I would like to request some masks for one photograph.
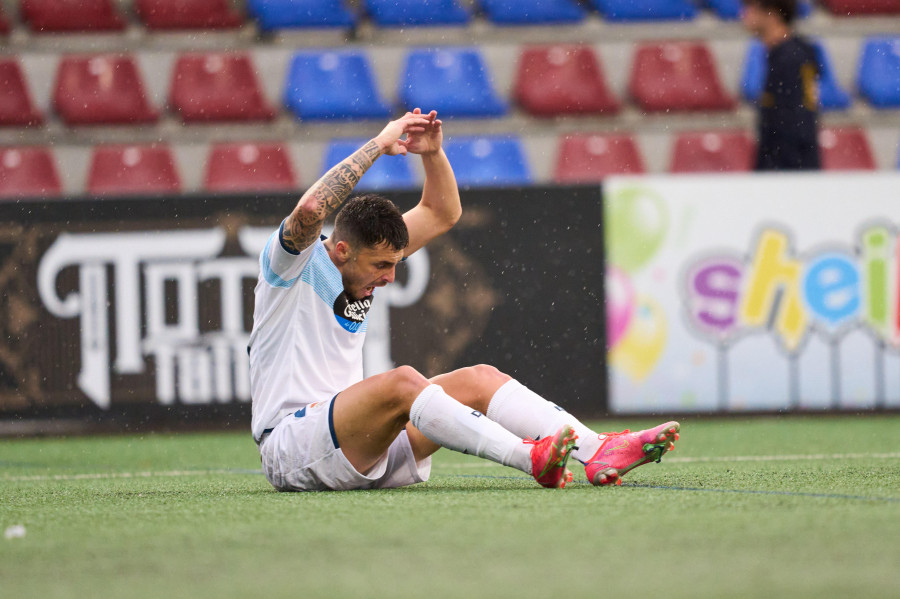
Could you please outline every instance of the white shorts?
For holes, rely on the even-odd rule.
[[[339,445],[333,426],[333,407],[335,399],[325,402],[314,403],[284,417],[262,441],[259,447],[263,470],[268,481],[279,491],[308,491],[395,488],[427,481],[430,475],[431,457],[416,462],[406,431],[402,431],[376,465],[365,474],[359,473],[346,458]]]

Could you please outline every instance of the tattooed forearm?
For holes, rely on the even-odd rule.
[[[373,139],[326,173],[307,191],[285,223],[284,234],[284,243],[294,251],[300,251],[313,243],[320,233],[323,221],[345,201],[361,178],[383,151]]]

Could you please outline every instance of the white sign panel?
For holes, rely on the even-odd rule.
[[[840,408],[900,407],[900,241],[900,174],[808,174],[790,175],[679,176],[611,179],[604,186],[607,261],[606,284],[611,410],[615,412],[742,411]]]

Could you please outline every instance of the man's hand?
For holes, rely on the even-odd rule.
[[[437,119],[437,112],[433,110],[428,114],[423,116],[430,122],[425,126],[423,131],[410,132],[404,144],[409,153],[424,155],[433,154],[439,151],[442,146],[442,121]],[[421,115],[421,109],[415,108],[412,115]]]
[[[406,155],[408,150],[407,145],[409,140],[401,140],[402,135],[407,134],[411,136],[425,133],[426,127],[432,125],[433,120],[423,115],[417,108],[417,112],[408,112],[398,119],[390,122],[374,140],[385,155]]]

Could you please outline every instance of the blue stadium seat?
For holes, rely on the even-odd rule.
[[[378,158],[369,170],[363,175],[355,189],[361,191],[398,190],[407,189],[417,186],[409,162],[409,158],[401,156],[383,156]],[[322,170],[323,174],[364,145],[369,139],[336,139],[329,144]]]
[[[586,16],[586,12],[575,0],[481,0],[481,4],[489,20],[496,24],[508,25],[556,23],[576,23],[582,21]]]
[[[713,11],[720,19],[727,20],[734,20],[739,19],[742,7],[742,0],[705,0],[706,7]],[[812,7],[809,0],[799,0],[798,5],[798,17],[805,18],[810,15],[812,11]]]
[[[504,115],[507,111],[507,105],[498,98],[491,84],[483,59],[477,50],[465,48],[444,48],[438,49],[413,50],[409,52],[400,82],[398,96],[402,106],[408,108],[419,107],[424,111],[437,110],[442,117],[487,117]]]
[[[687,0],[590,0],[596,9],[609,21],[644,21],[667,20],[691,20],[697,15],[697,8],[693,3]]]
[[[285,105],[300,118],[310,120],[382,118],[390,116],[390,110],[376,89],[368,60],[361,51],[338,50],[334,51],[304,51],[296,53],[290,65],[287,83],[285,87]]]
[[[818,41],[813,42],[817,55],[821,74],[819,83],[820,103],[821,110],[843,110],[849,108],[851,101],[849,94],[840,86],[825,47]],[[751,102],[757,101],[763,90],[765,81],[766,50],[761,42],[752,41],[745,57],[742,81],[742,94],[745,99]]]
[[[426,26],[463,25],[469,22],[470,16],[468,12],[460,6],[457,0],[366,0],[367,11],[377,25],[387,27],[412,26]]]
[[[451,139],[444,144],[444,149],[453,168],[459,185],[478,187],[507,186],[528,185],[532,183],[532,176],[520,142],[516,138],[500,137],[460,137]]]
[[[355,24],[355,16],[347,10],[341,0],[247,0],[247,10],[257,21],[261,30],[266,31],[288,28],[349,28]]]
[[[869,38],[865,43],[860,64],[858,83],[860,93],[874,106],[878,108],[895,108],[900,107],[900,37]]]

